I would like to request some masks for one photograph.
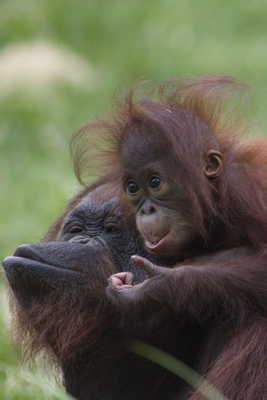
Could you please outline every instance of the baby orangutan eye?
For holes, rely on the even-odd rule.
[[[160,185],[161,184],[161,180],[159,176],[152,176],[149,181],[149,186],[154,189],[154,188],[158,188]]]
[[[127,190],[127,194],[132,195],[136,194],[139,190],[139,186],[132,180],[130,181],[128,181],[126,189]]]

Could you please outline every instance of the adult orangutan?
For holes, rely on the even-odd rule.
[[[43,243],[19,246],[14,255],[5,259],[3,264],[14,298],[13,314],[15,318],[18,342],[33,355],[41,350],[59,365],[63,373],[63,382],[68,393],[79,400],[92,399],[145,399],[149,396],[154,399],[169,398],[175,393],[187,392],[191,389],[175,376],[149,361],[130,353],[127,346],[131,338],[138,338],[154,344],[189,362],[198,342],[194,332],[174,328],[176,323],[171,318],[162,325],[162,319],[148,317],[146,326],[136,320],[128,327],[120,326],[120,320],[105,293],[108,279],[113,272],[131,271],[135,274],[136,282],[144,281],[146,274],[131,262],[130,256],[136,253],[149,256],[144,250],[141,239],[136,230],[133,219],[124,219],[120,204],[114,193],[112,176],[106,176],[90,187],[83,190],[70,202],[65,211],[52,226],[46,235]],[[151,260],[156,261],[157,257],[152,255]],[[177,339],[181,344],[177,349]]]
[[[122,202],[131,208],[147,251],[161,257],[161,267],[136,254],[133,259],[138,266],[142,266],[151,277],[140,283],[133,282],[133,274],[128,271],[111,276],[106,292],[107,297],[117,310],[121,325],[134,333],[137,325],[147,327],[147,319],[157,318],[159,326],[172,319],[177,322],[167,336],[185,329],[189,334],[198,332],[197,347],[189,363],[202,373],[230,399],[264,399],[267,395],[267,257],[266,249],[267,229],[267,140],[245,140],[238,137],[237,124],[230,122],[221,112],[227,89],[231,91],[240,85],[226,77],[207,77],[184,82],[171,92],[163,93],[159,101],[135,99],[132,93],[118,111],[113,121],[93,123],[92,127],[99,135],[104,132],[104,138],[108,139],[109,146],[105,151],[105,164],[117,179],[114,188],[118,187]],[[86,142],[85,132],[90,129],[90,124],[77,135]],[[164,268],[165,260],[171,260],[175,264],[173,268]],[[197,391],[191,395],[190,400],[203,398]],[[76,170],[82,170],[82,166],[77,161]],[[176,398],[182,398],[178,389]]]

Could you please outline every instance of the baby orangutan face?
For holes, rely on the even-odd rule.
[[[136,213],[136,221],[137,227],[144,240],[145,245],[148,250],[161,256],[165,255],[170,257],[177,253],[193,236],[193,229],[191,222],[185,214],[182,209],[173,208],[167,199],[171,197],[172,190],[169,184],[164,177],[159,171],[154,170],[150,172],[145,165],[144,170],[140,168],[140,173],[135,175],[128,179],[126,186],[126,191],[127,197],[133,206]]]
[[[123,156],[125,168],[124,183],[124,190],[127,200],[133,208],[136,218],[136,224],[138,229],[144,240],[146,249],[162,257],[174,257],[199,234],[198,227],[194,225],[192,214],[192,205],[188,196],[184,179],[179,182],[177,180],[178,173],[176,171],[176,180],[170,178],[171,173],[169,165],[175,165],[175,160],[171,160],[173,152],[169,151],[168,158],[164,156],[157,160],[153,160],[153,154],[159,154],[156,148],[154,152],[152,147],[147,159],[143,159],[137,155],[137,162],[128,158],[127,151],[123,151]],[[207,162],[203,162],[203,171],[207,178],[211,177],[221,168],[221,154],[215,151],[210,151]]]

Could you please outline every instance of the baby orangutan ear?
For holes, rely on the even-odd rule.
[[[218,151],[214,150],[210,150],[207,152],[206,163],[206,164],[203,169],[205,175],[209,178],[215,178],[219,176],[222,171],[223,164],[222,159],[222,154]]]

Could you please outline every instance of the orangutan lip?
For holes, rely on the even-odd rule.
[[[162,237],[159,241],[155,242],[145,241],[145,245],[147,249],[153,252],[157,252],[158,251],[163,247],[165,242],[169,235],[169,233],[168,233]]]
[[[4,268],[7,272],[12,270],[13,269],[18,269],[23,270],[25,267],[25,269],[34,268],[38,269],[45,271],[45,270],[64,271],[64,273],[83,275],[83,273],[74,269],[61,268],[57,266],[45,263],[32,259],[31,259],[24,257],[13,256],[9,256],[4,259],[2,263]]]

